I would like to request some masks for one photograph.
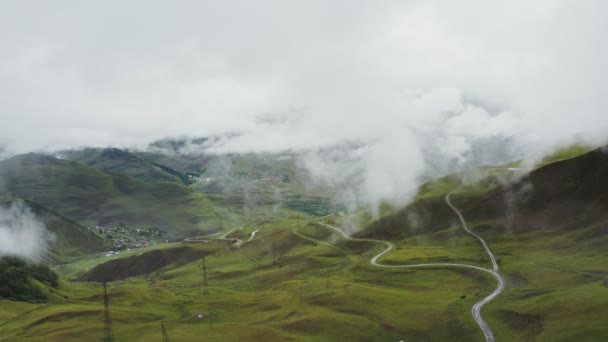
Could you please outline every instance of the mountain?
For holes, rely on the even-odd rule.
[[[233,183],[237,184],[241,181],[246,182],[272,177],[276,177],[280,179],[287,179],[294,176],[295,162],[294,154],[288,153],[235,153],[219,154],[211,152],[209,148],[215,144],[221,144],[222,139],[230,138],[231,134],[221,136],[194,138],[170,139],[159,140],[150,144],[146,150],[140,151],[132,151],[135,155],[158,164],[165,165],[185,174],[205,178],[221,178],[223,183]]]
[[[206,195],[176,183],[164,182],[146,183],[126,175],[111,173],[72,161],[58,159],[52,156],[29,153],[0,162],[0,194],[22,198],[41,205],[83,224],[118,225],[147,225],[165,230],[169,237],[179,237],[194,234],[205,234],[223,229],[223,217],[230,214],[226,208],[208,199]]]
[[[608,333],[601,317],[595,314],[606,312],[608,284],[608,148],[600,148],[572,157],[546,159],[540,167],[527,174],[506,176],[510,168],[494,168],[491,177],[476,182],[468,183],[454,191],[451,201],[462,213],[472,231],[485,239],[496,258],[500,272],[506,279],[506,288],[482,313],[490,325],[501,327],[502,340],[604,340]],[[464,233],[456,216],[445,203],[444,196],[457,188],[462,175],[453,175],[444,179],[427,184],[422,191],[433,190],[406,207],[367,226],[358,236],[392,240],[402,250],[401,257],[388,255],[384,263],[418,263],[425,262],[464,263],[489,267],[488,259],[478,241]]]
[[[240,192],[244,186],[252,182],[275,180],[281,187],[295,179],[295,167],[293,159],[289,156],[270,154],[234,154],[218,155],[206,153],[203,147],[184,140],[168,140],[160,142],[153,143],[150,149],[143,151],[130,151],[114,148],[88,148],[63,151],[58,154],[61,159],[65,159],[113,173],[124,174],[145,182],[172,182],[184,185],[191,185],[196,183],[197,188],[207,192],[220,193],[229,193]],[[202,139],[197,141],[201,144],[206,140]]]
[[[216,138],[208,138],[203,137],[199,138],[164,139],[152,142],[144,151],[133,151],[134,154],[157,164],[169,166],[173,169],[186,175],[199,176],[205,172],[209,161],[214,155],[206,151],[209,143],[219,140]]]
[[[208,162],[210,156],[204,155],[174,154],[169,154],[164,152],[140,151],[132,151],[133,154],[154,164],[155,165],[160,165],[168,167],[181,175],[189,178],[192,176],[201,176],[206,171]]]
[[[474,170],[468,173],[486,173],[486,178],[477,179],[471,184],[466,183],[454,192],[452,199],[469,219],[479,222],[493,222],[494,227],[509,225],[521,230],[554,227],[574,228],[582,226],[589,222],[608,221],[608,216],[605,210],[608,206],[608,147],[603,147],[569,158],[559,158],[545,159],[538,168],[522,176],[500,176],[499,173],[508,174],[511,165]],[[359,235],[369,237],[381,234],[395,238],[404,237],[411,231],[416,231],[418,226],[433,230],[445,229],[454,222],[450,209],[445,206],[444,195],[457,187],[465,172],[449,176],[423,184],[416,200],[395,214],[382,218],[368,227]]]
[[[573,158],[557,161],[535,170],[518,181],[494,189],[472,200],[465,199],[459,200],[464,213],[476,219],[493,222],[495,229],[506,226],[523,231],[561,228],[567,230],[575,229],[608,223],[608,148],[600,148]],[[602,228],[607,235],[608,231],[603,226]]]
[[[86,148],[81,150],[65,151],[61,152],[62,157],[88,166],[101,169],[108,172],[125,174],[145,182],[172,182],[180,184],[190,184],[191,182],[187,175],[174,170],[167,166],[155,163],[138,156],[125,150],[114,148]]]
[[[77,258],[90,253],[102,251],[107,247],[102,238],[85,227],[72,220],[33,203],[26,203],[31,207],[33,212],[44,222],[46,227],[53,233],[54,238],[50,245],[49,255],[50,259],[56,262],[70,260]]]
[[[45,227],[52,233],[53,238],[49,246],[49,253],[46,258],[48,261],[59,262],[70,261],[82,256],[103,250],[106,246],[102,238],[85,227],[59,214],[32,202],[24,201],[25,206],[27,206],[36,217],[43,222]],[[21,201],[17,199],[6,197],[0,197],[0,206],[4,207],[8,207],[16,201]]]
[[[321,336],[326,339],[439,341],[443,340],[484,340],[471,314],[471,308],[497,288],[496,278],[478,267],[491,268],[490,258],[479,240],[464,231],[456,213],[446,204],[445,197],[450,192],[452,203],[462,212],[470,230],[484,239],[498,263],[497,271],[504,279],[504,290],[480,311],[499,341],[604,341],[608,335],[604,314],[608,305],[608,155],[601,149],[575,156],[547,159],[530,174],[512,165],[480,168],[434,180],[424,185],[412,203],[403,209],[391,208],[375,221],[367,213],[338,214],[313,220],[302,219],[301,211],[317,208],[320,200],[293,203],[298,212],[264,213],[217,239],[193,239],[122,252],[111,256],[96,255],[55,269],[64,279],[81,279],[54,289],[47,305],[1,300],[0,331],[11,340],[26,336],[46,341],[72,337],[100,338],[99,313],[103,289],[97,282],[107,281],[117,337],[157,339],[162,321],[170,332],[192,341],[200,336],[200,323],[213,323],[204,333],[211,339],[307,340]],[[144,189],[159,184],[185,187],[172,183],[143,183],[123,175],[115,175],[73,163],[40,156],[29,156],[38,166],[28,166],[28,170],[65,168],[101,174],[86,181],[98,188],[96,177],[125,177]],[[363,227],[357,235],[386,241],[351,241],[328,225],[345,229]],[[215,201],[244,201],[244,195],[202,195]],[[208,289],[212,307],[202,307],[199,300]],[[371,259],[390,267],[377,267],[370,263]]]

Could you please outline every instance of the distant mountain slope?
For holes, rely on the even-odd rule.
[[[64,151],[61,156],[73,161],[110,172],[125,174],[137,179],[147,182],[159,182],[163,181],[184,184],[190,184],[188,176],[169,167],[149,161],[141,157],[127,151],[115,148],[85,148],[85,149],[70,151]]]
[[[103,239],[83,226],[71,220],[32,202],[25,201],[25,205],[30,208],[35,215],[41,220],[49,231],[53,233],[54,239],[50,242],[48,259],[56,262],[68,261],[76,257],[104,250],[105,246]],[[18,199],[6,197],[0,197],[0,206],[7,207]]]
[[[599,148],[592,151],[573,158],[557,161],[535,170],[519,181],[496,188],[476,198],[469,199],[465,198],[456,200],[466,214],[479,220],[491,220],[520,230],[558,227],[570,229],[583,227],[600,222],[608,222],[608,150],[604,148]]]
[[[607,148],[599,148],[572,158],[556,161],[539,168],[520,179],[510,183],[497,186],[485,191],[483,186],[479,186],[479,192],[455,192],[451,199],[460,209],[470,222],[485,223],[487,228],[497,233],[505,229],[518,231],[552,229],[570,229],[596,227],[598,234],[608,237],[608,230],[604,227],[608,222],[608,157]],[[455,223],[455,218],[444,202],[444,195],[456,187],[458,183],[456,176],[450,177],[426,184],[425,189],[436,187],[443,190],[419,199],[392,215],[386,216],[375,222],[358,234],[362,236],[396,239],[429,231],[438,231],[447,228]],[[450,179],[451,186],[446,179]]]
[[[156,141],[151,143],[145,151],[132,151],[133,154],[157,164],[168,166],[182,174],[199,176],[206,171],[209,160],[214,156],[205,152],[210,138],[183,138],[179,139],[165,139]]]
[[[198,176],[205,172],[208,164],[209,156],[201,155],[184,155],[170,154],[158,152],[142,151],[132,151],[133,154],[156,165],[165,165],[185,176],[191,175]]]
[[[221,136],[190,138],[179,138],[159,140],[151,143],[145,151],[131,151],[136,155],[158,164],[165,165],[185,174],[200,175],[204,177],[223,177],[252,180],[257,178],[286,176],[293,172],[295,159],[293,153],[228,153],[218,154],[210,151],[211,147],[222,144],[223,139],[229,138],[231,134]]]
[[[163,152],[132,152],[142,158],[153,162],[159,165],[166,165],[185,174],[195,180],[191,185],[204,192],[220,194],[232,194],[255,190],[269,193],[273,193],[275,189],[290,190],[300,194],[307,191],[305,184],[307,174],[303,172],[298,172],[294,157],[288,154],[225,154],[221,155],[198,153],[200,154],[172,154],[164,149]]]
[[[107,247],[102,239],[90,230],[74,221],[32,203],[28,203],[34,212],[44,221],[47,228],[54,233],[54,239],[51,243],[49,257],[55,261],[65,261],[86,254],[102,251]]]
[[[606,340],[608,333],[603,317],[607,303],[608,279],[608,148],[600,148],[586,153],[580,148],[571,148],[545,158],[540,167],[517,178],[518,170],[509,170],[509,165],[485,170],[494,180],[475,178],[480,169],[467,171],[467,185],[457,188],[463,175],[452,175],[428,183],[420,189],[421,194],[411,204],[366,226],[358,235],[371,238],[391,240],[397,248],[385,257],[383,262],[400,264],[439,263],[477,264],[485,267],[493,266],[483,246],[476,239],[465,232],[458,218],[445,202],[445,195],[453,191],[451,201],[462,213],[470,230],[482,238],[495,256],[499,272],[505,279],[505,290],[483,309],[484,318],[496,334],[496,339],[505,341]],[[408,273],[406,283],[417,276]],[[488,295],[491,289],[487,288],[479,291]],[[508,181],[504,175],[516,176]],[[442,278],[437,284],[445,284]]]
[[[110,173],[71,161],[58,159],[50,156],[30,153],[22,155],[0,162],[0,190],[2,194],[18,197],[40,204],[80,223],[110,225],[123,223],[129,225],[142,224],[160,228],[168,232],[170,237],[207,233],[221,229],[222,216],[215,210],[216,205],[203,194],[178,184],[165,182],[155,183],[146,183],[125,175]]]

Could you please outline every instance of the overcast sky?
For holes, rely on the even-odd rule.
[[[608,1],[573,1],[314,1],[14,1],[0,3],[0,142],[9,153],[69,146],[142,146],[154,139],[176,135],[201,136],[234,131],[243,135],[215,147],[222,151],[313,149],[354,141],[369,144],[363,158],[375,163],[396,157],[385,177],[411,166],[413,175],[420,171],[425,151],[436,149],[449,158],[463,158],[474,142],[498,137],[532,149],[569,143],[575,139],[601,140],[608,136],[608,97],[606,91],[608,48]]]

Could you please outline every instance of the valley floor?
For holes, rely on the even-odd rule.
[[[494,289],[496,281],[490,276],[474,270],[449,268],[383,269],[369,265],[369,259],[384,248],[376,244],[344,240],[334,231],[315,222],[297,224],[295,218],[233,232],[229,237],[246,241],[252,232],[258,230],[255,238],[239,247],[226,240],[186,242],[156,247],[161,250],[189,249],[206,256],[209,295],[204,295],[201,260],[172,263],[146,275],[108,282],[113,330],[116,341],[148,341],[161,338],[161,321],[173,341],[305,340],[316,341],[339,340],[472,341],[485,339],[470,315],[471,306]],[[608,336],[608,294],[608,257],[603,240],[597,240],[586,246],[567,244],[574,237],[563,231],[503,234],[473,226],[477,233],[483,235],[497,256],[500,268],[507,280],[506,291],[483,309],[484,318],[492,327],[498,341],[529,340],[545,341],[600,340]],[[103,290],[99,282],[65,281],[45,305],[0,300],[0,341],[89,341],[103,339]],[[455,226],[447,230],[412,236],[396,243],[397,248],[383,258],[382,263],[459,262],[490,267],[484,251],[475,240]],[[91,259],[57,269],[66,279],[77,278],[100,261]],[[134,272],[139,258],[147,258],[150,251],[116,258]],[[340,218],[331,218],[325,222],[340,225]]]

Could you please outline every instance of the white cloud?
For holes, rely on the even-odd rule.
[[[44,223],[37,218],[23,202],[19,201],[13,203],[8,207],[0,207],[0,256],[9,255],[25,257],[35,261],[40,261],[46,254],[49,244],[54,238],[53,234],[48,231]]]
[[[141,146],[159,137],[179,135],[201,136],[226,132],[242,132],[238,138],[214,147],[219,151],[273,151],[287,149],[321,151],[348,143],[369,144],[358,158],[367,183],[362,187],[384,189],[370,197],[394,198],[401,187],[414,182],[423,162],[433,158],[437,166],[466,162],[477,142],[497,139],[516,146],[508,149],[533,152],[579,139],[604,143],[608,132],[608,98],[603,93],[607,73],[608,46],[603,43],[608,24],[604,18],[608,4],[602,1],[512,1],[500,3],[472,0],[468,1],[373,1],[352,3],[348,1],[264,2],[234,1],[227,2],[197,1],[160,2],[144,1],[84,3],[75,1],[2,3],[0,10],[0,38],[4,43],[0,53],[0,137],[7,151],[23,152],[41,147],[90,145]],[[393,193],[371,177],[394,178]]]

